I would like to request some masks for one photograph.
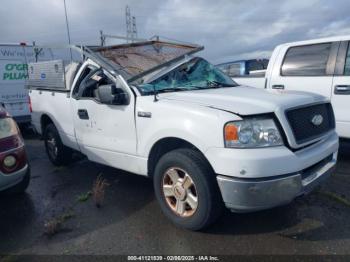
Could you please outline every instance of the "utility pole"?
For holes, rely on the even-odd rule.
[[[131,42],[134,42],[137,37],[136,16],[131,16],[131,14],[129,6],[127,4],[125,13],[126,17],[126,35],[127,41],[128,43],[130,39]]]
[[[66,1],[64,0],[63,1],[64,3],[65,17],[67,30],[68,40],[69,45],[71,45],[71,41],[69,27],[68,18],[66,5]],[[73,60],[72,57],[72,51],[70,47],[69,51],[70,49],[70,53],[71,61]]]
[[[131,42],[132,43],[136,41],[146,41],[146,39],[139,39],[137,36],[136,16],[131,16],[130,8],[127,4],[125,11],[126,25],[126,36],[104,34],[102,30],[100,30],[100,42],[101,46],[105,46],[106,42],[106,38],[112,38],[117,39],[126,40],[127,43]]]
[[[106,36],[104,35],[102,30],[100,30],[100,36],[101,46],[105,46]]]
[[[134,15],[132,18],[132,36],[133,34],[132,39],[134,39],[132,40],[137,39],[137,34],[136,19]]]
[[[133,39],[132,24],[132,20],[130,12],[130,9],[128,5],[127,5],[125,10],[126,20],[126,33],[127,42],[128,44],[130,38],[131,40],[131,42],[133,42],[132,39]]]

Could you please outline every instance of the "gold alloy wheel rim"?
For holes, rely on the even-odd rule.
[[[196,211],[198,206],[198,199],[196,187],[191,177],[187,172],[182,169],[176,167],[172,167],[165,172],[163,176],[162,191],[165,198],[167,204],[172,211],[177,215],[181,217],[189,217],[193,215]]]

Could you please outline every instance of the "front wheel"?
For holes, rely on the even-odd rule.
[[[65,165],[70,163],[72,159],[72,150],[64,145],[63,144],[60,137],[58,132],[54,124],[48,124],[45,129],[44,134],[44,140],[46,151],[50,161],[55,165],[58,166]]]
[[[155,194],[163,212],[172,222],[181,227],[192,230],[199,230],[206,227],[216,220],[221,213],[223,205],[219,189],[217,184],[215,175],[207,161],[200,152],[190,149],[185,148],[175,150],[168,153],[161,157],[156,167],[154,175],[154,182]]]

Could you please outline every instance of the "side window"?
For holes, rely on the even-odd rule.
[[[344,75],[350,75],[350,50],[349,46],[350,46],[349,44],[348,47],[346,55],[344,70]]]
[[[102,69],[97,68],[93,66],[87,66],[83,71],[76,84],[73,91],[73,96],[76,98],[94,98],[95,100],[99,100],[98,90],[99,86],[104,85],[112,84],[114,83],[112,79],[107,76]]]
[[[231,64],[227,64],[218,66],[218,68],[224,72],[226,74],[231,77],[236,76],[240,76],[242,75],[241,68],[241,64],[237,63],[233,63]]]
[[[222,71],[222,72],[227,73],[227,65],[219,65],[216,67]]]
[[[281,74],[284,76],[321,76],[326,75],[327,64],[331,48],[332,43],[321,43],[323,44],[318,44],[302,46],[294,47],[290,48],[287,52],[284,59],[281,70]]]
[[[268,64],[268,60],[266,59],[258,59],[260,60],[255,60],[247,61],[246,70],[247,71],[246,73],[250,74],[250,73],[258,70],[262,70],[266,69]]]
[[[232,63],[234,64],[230,64],[227,71],[227,74],[232,77],[233,76],[240,76],[242,75],[241,68],[241,64],[239,63]]]
[[[113,81],[100,69],[95,69],[90,72],[83,80],[80,84],[79,88],[78,97],[85,98],[93,98],[97,100],[99,100],[98,88],[103,85],[106,85],[113,84]]]
[[[96,67],[89,65],[85,67],[85,68],[81,74],[74,87],[74,89],[72,93],[73,97],[76,97],[78,95],[80,86],[82,82],[93,70],[97,69]]]
[[[263,63],[261,63],[257,61],[248,61],[246,67],[247,67],[246,70],[248,74],[252,71],[261,70],[265,69],[264,68]]]

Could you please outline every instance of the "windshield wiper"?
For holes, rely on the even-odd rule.
[[[160,89],[156,90],[157,93],[170,92],[185,91],[189,90],[188,88],[180,87],[171,87],[173,88],[168,88]]]
[[[208,86],[210,88],[214,88],[227,87],[231,87],[235,86],[235,85],[224,83],[219,82],[214,80],[207,80]]]

